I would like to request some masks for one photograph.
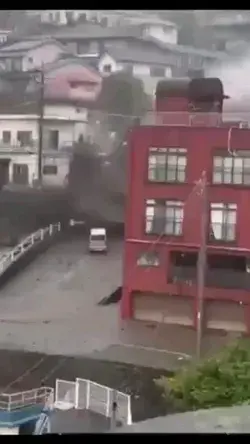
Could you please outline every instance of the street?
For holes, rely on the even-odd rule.
[[[110,252],[106,255],[92,255],[88,253],[86,239],[74,237],[51,247],[5,285],[0,292],[0,333],[2,349],[15,349],[54,354],[77,356],[87,355],[94,358],[131,363],[159,368],[176,368],[185,361],[186,355],[193,354],[195,349],[195,330],[183,327],[147,324],[133,321],[121,323],[119,313],[119,304],[99,306],[98,302],[117,288],[122,283],[122,240],[110,240]],[[204,338],[204,348],[211,349],[225,342],[225,336],[211,335]]]

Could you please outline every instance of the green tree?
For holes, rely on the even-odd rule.
[[[166,402],[170,399],[180,408],[192,410],[217,407],[222,407],[250,403],[250,341],[245,339],[237,342],[227,347],[219,354],[211,358],[207,359],[203,362],[180,371],[172,378],[163,377],[156,381],[157,386],[161,388]]]
[[[111,75],[103,79],[102,90],[100,94],[97,106],[99,109],[109,113],[118,114],[129,116],[142,116],[148,106],[148,98],[145,92],[143,83],[140,79],[133,77],[130,73],[122,72],[111,74]]]

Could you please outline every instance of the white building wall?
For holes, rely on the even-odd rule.
[[[42,166],[44,169],[44,166],[56,166],[57,169],[56,174],[43,174],[43,185],[50,187],[65,187],[66,185],[67,177],[69,173],[70,162],[71,158],[65,154],[64,156],[59,157],[55,155],[51,154],[43,157]],[[0,161],[2,160],[9,159],[9,183],[13,183],[13,172],[14,164],[22,165],[25,164],[28,166],[28,181],[29,186],[33,186],[33,181],[38,178],[38,159],[37,154],[24,154],[14,153],[10,156],[6,153],[2,153],[0,150]]]
[[[162,25],[149,25],[145,27],[144,31],[144,35],[148,35],[153,37],[165,43],[176,44],[178,43],[178,32],[177,28],[173,27],[170,27]]]
[[[116,71],[122,70],[122,65],[117,64],[115,60],[110,56],[108,54],[104,54],[99,61],[98,68],[99,72],[105,75],[105,74],[109,75],[111,73],[118,72]],[[105,72],[105,66],[108,66],[106,65],[110,65],[111,69],[112,70],[108,73]]]
[[[68,111],[69,120],[56,120],[55,115],[53,120],[47,120],[45,115],[44,128],[44,146],[43,167],[47,165],[55,165],[57,170],[48,174],[43,174],[43,183],[45,186],[58,187],[65,187],[71,159],[71,154],[64,151],[63,149],[79,139],[80,134],[86,134],[87,122],[83,122],[74,120],[74,116],[79,114],[86,118],[87,109],[81,109],[79,113],[73,108],[69,109],[65,106],[65,111]],[[39,129],[37,116],[0,115],[0,140],[2,141],[3,135],[3,131],[10,131],[11,135],[11,145],[6,145],[0,144],[0,159],[9,160],[9,182],[12,183],[13,179],[13,164],[26,164],[28,167],[28,182],[31,187],[33,183],[38,177],[38,172],[37,168],[38,162],[37,153]],[[34,146],[28,147],[22,147],[18,146],[17,131],[27,131],[31,132]],[[48,150],[48,132],[51,130],[59,130],[59,150]],[[56,106],[51,105],[46,108],[47,117],[56,111]],[[59,107],[62,115],[64,110]]]
[[[140,64],[136,64],[134,65],[133,66],[133,75],[138,77],[145,76],[150,76],[150,67],[147,65]]]
[[[83,107],[76,107],[71,105],[51,104],[50,104],[45,106],[44,113],[47,116],[56,116],[67,117],[72,120],[76,119],[77,120],[82,120],[83,122],[87,122],[88,120],[88,109]]]
[[[68,120],[64,119],[62,120],[56,119],[56,115],[49,112],[45,117],[43,126],[44,130],[44,147],[46,150],[46,138],[50,130],[59,130],[59,145],[58,149],[62,148],[72,142],[78,141],[80,136],[86,137],[88,133],[88,125],[86,119],[81,118],[81,116],[77,119],[69,115]],[[20,117],[16,116],[0,116],[0,146],[3,141],[3,131],[10,131],[11,137],[10,145],[17,146],[19,145],[17,135],[18,131],[27,131],[31,132],[31,138],[34,145],[38,142],[39,135],[38,116],[33,116],[29,117],[25,116]],[[86,112],[83,112],[83,117],[86,117]]]

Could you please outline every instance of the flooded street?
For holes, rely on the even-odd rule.
[[[88,379],[132,395],[132,415],[133,421],[137,421],[156,416],[166,414],[166,408],[163,404],[160,392],[155,386],[154,379],[159,377],[164,374],[170,374],[165,370],[153,369],[125,364],[101,361],[95,359],[66,357],[52,355],[48,356],[38,353],[34,353],[18,351],[0,350],[0,369],[1,391],[13,382],[8,391],[20,391],[29,389],[40,386],[42,379],[49,386],[55,387],[55,382],[56,378],[74,381],[76,377]],[[169,412],[173,411],[170,406]],[[30,372],[27,370],[34,368]]]

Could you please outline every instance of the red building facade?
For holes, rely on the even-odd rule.
[[[129,176],[125,230],[125,240],[123,290],[121,305],[121,315],[123,319],[133,318],[142,320],[184,325],[196,327],[198,310],[197,267],[199,253],[202,243],[202,236],[206,236],[206,265],[204,269],[205,284],[203,294],[204,327],[208,328],[235,331],[250,332],[250,238],[248,234],[250,222],[250,130],[237,127],[226,127],[222,123],[222,112],[223,92],[207,94],[206,99],[201,98],[200,107],[196,95],[195,100],[190,99],[190,90],[185,93],[183,101],[178,97],[165,97],[167,113],[162,121],[156,115],[156,124],[148,126],[144,125],[133,128],[129,140]],[[175,104],[175,122],[171,110],[171,102]],[[205,234],[202,222],[205,210],[206,216]],[[181,110],[176,109],[178,101],[181,105]],[[213,110],[217,106],[216,114]],[[208,112],[209,105],[212,111]]]

